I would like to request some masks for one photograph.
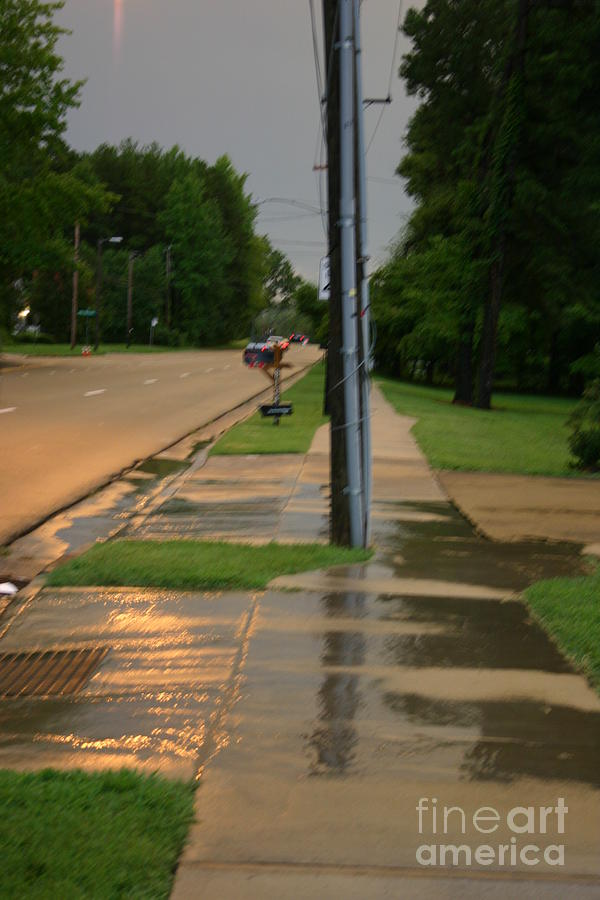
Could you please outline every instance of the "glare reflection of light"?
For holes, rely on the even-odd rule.
[[[123,0],[114,0],[114,28],[113,33],[114,45],[113,43],[115,56],[120,52],[123,32]]]

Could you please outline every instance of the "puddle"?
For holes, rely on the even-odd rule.
[[[395,554],[386,554],[384,561],[397,576],[408,578],[431,578],[451,582],[467,582],[519,592],[535,581],[547,578],[584,574],[585,564],[580,553],[581,545],[564,542],[523,541],[502,543],[488,540],[476,534],[470,524],[448,503],[407,503],[393,505],[396,511],[406,509],[410,514],[421,513],[433,518],[423,521],[413,519],[386,524],[388,550],[394,548]]]
[[[175,474],[188,468],[191,464],[191,460],[181,460],[159,457],[153,457],[140,464],[137,468],[137,470],[158,476],[162,478],[172,474]]]

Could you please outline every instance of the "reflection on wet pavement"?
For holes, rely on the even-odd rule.
[[[76,590],[43,591],[29,609],[14,622],[1,643],[5,653],[21,647],[26,640],[42,649],[60,647],[65,650],[103,645],[109,652],[77,696],[56,698],[51,696],[0,700],[0,765],[20,768],[29,765],[79,766],[91,768],[131,765],[180,777],[193,777],[211,725],[211,716],[220,703],[234,667],[242,627],[252,600],[245,595],[183,594],[161,591],[86,589]]]

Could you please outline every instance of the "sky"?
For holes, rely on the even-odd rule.
[[[312,171],[319,158],[319,107],[313,48],[309,0],[67,0],[56,20],[73,33],[62,38],[59,47],[69,79],[86,79],[79,108],[69,113],[67,139],[76,150],[92,150],[101,143],[116,144],[129,136],[143,145],[155,141],[165,148],[178,144],[181,149],[210,163],[226,152],[238,171],[248,173],[247,189],[260,204],[257,230],[289,256],[299,274],[316,282],[319,260],[327,252],[322,216],[292,204],[273,202],[269,198],[282,198],[320,207],[318,180],[326,197],[325,176]],[[382,261],[411,208],[400,178],[393,173],[403,153],[403,138],[408,120],[417,105],[415,99],[407,97],[397,71],[402,54],[410,45],[400,33],[393,74],[391,70],[399,8],[398,0],[363,0],[362,9],[364,96],[385,97],[391,80],[392,104],[385,109],[375,134],[381,106],[365,110],[366,143],[375,135],[367,155],[370,270]],[[319,37],[322,29],[321,0],[313,0]],[[408,0],[404,0],[401,9],[404,17]]]

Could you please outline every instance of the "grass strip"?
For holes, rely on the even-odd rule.
[[[82,345],[78,345],[71,350],[70,344],[48,344],[42,343],[38,344],[26,342],[16,342],[14,343],[6,343],[0,346],[0,352],[29,356],[68,357],[82,355]],[[142,353],[165,353],[200,350],[199,348],[188,346],[176,347],[163,345],[133,344],[128,347],[124,344],[100,344],[98,350],[92,351],[92,357],[109,353],[137,354]],[[202,349],[213,350],[242,349],[247,344],[247,339],[238,339],[226,344]]]
[[[568,432],[566,421],[576,401],[565,398],[494,393],[494,410],[488,411],[452,405],[452,390],[403,383],[387,378],[379,378],[378,383],[387,399],[399,413],[417,418],[413,433],[432,466],[441,469],[571,477],[581,474],[570,467],[571,455],[567,444]]]
[[[292,416],[282,417],[279,425],[275,426],[272,419],[264,418],[257,412],[249,418],[235,426],[223,435],[211,450],[211,455],[233,455],[295,453],[307,453],[317,428],[328,421],[323,414],[323,401],[325,366],[320,361],[299,381],[283,393],[284,401],[294,403]],[[261,382],[266,385],[265,378],[256,372],[257,386],[258,391]]]
[[[193,814],[194,785],[190,782],[168,781],[155,775],[149,776],[126,770],[96,774],[47,770],[34,773],[21,773],[0,769],[0,845],[3,849],[0,870],[0,896],[37,898],[96,898],[135,897],[168,898],[175,869]]]
[[[538,582],[527,589],[524,593],[524,597],[539,622],[556,641],[561,649],[588,677],[596,689],[600,692],[600,566],[592,575],[575,578],[560,578]]]
[[[48,575],[47,584],[54,586],[94,585],[117,586],[150,586],[177,589],[262,589],[276,576],[365,561],[371,556],[372,551],[317,544],[280,544],[273,542],[260,546],[222,542],[207,542],[190,540],[144,541],[115,540],[95,545],[84,554],[63,564]]]

